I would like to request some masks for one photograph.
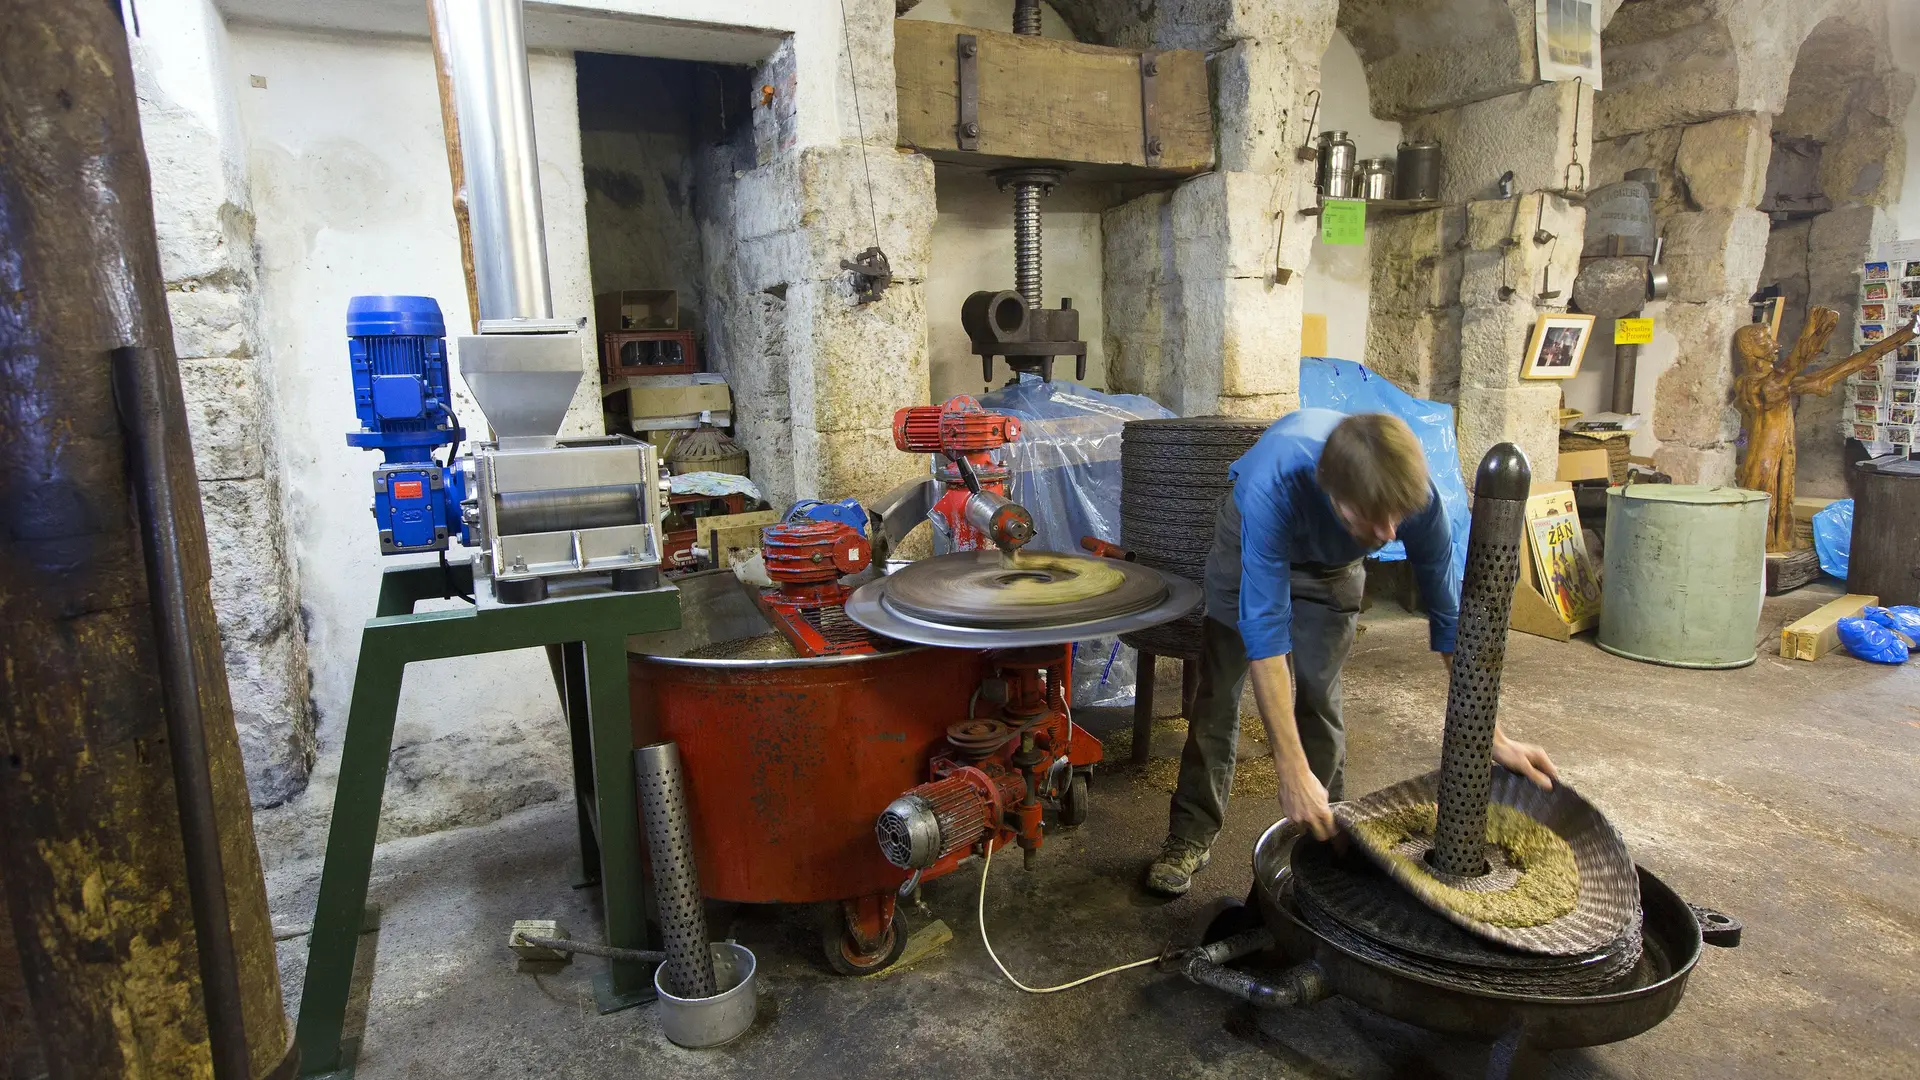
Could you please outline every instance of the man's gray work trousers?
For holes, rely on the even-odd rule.
[[[1234,772],[1240,721],[1240,705],[1250,662],[1237,626],[1241,568],[1241,518],[1230,493],[1220,504],[1205,580],[1206,604],[1198,685],[1170,812],[1170,833],[1208,847],[1223,825]],[[1360,561],[1340,566],[1293,564],[1290,577],[1292,604],[1291,636],[1296,725],[1308,763],[1333,800],[1342,799],[1345,740],[1340,675],[1352,645],[1364,589],[1364,571]]]

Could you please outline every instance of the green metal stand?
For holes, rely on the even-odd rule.
[[[414,612],[417,603],[472,589],[471,568],[431,566],[385,570],[375,616],[363,630],[296,1031],[303,1077],[350,1075],[352,1064],[341,1043],[404,670],[412,662],[550,645],[572,738],[583,879],[601,884],[607,943],[617,947],[651,949],[640,860],[637,812],[630,761],[632,748],[626,643],[628,635],[676,628],[681,615],[676,590],[600,594],[527,606]],[[651,971],[641,962],[610,962],[603,1005],[622,1008],[651,998]]]

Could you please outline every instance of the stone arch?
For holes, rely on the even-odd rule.
[[[1765,189],[1774,116],[1787,107],[1788,81],[1796,57],[1816,26],[1837,12],[1851,19],[1876,9],[1884,21],[1885,0],[1624,0],[1603,33],[1604,90],[1596,99],[1592,185],[1613,183],[1635,168],[1653,168],[1658,176],[1657,227],[1664,238],[1672,294],[1647,308],[1658,326],[1655,343],[1641,350],[1636,411],[1651,415],[1639,452],[1653,451],[1658,466],[1682,482],[1731,483],[1741,428],[1730,398],[1733,377],[1732,332],[1748,318],[1745,301],[1760,283],[1768,254],[1770,221],[1758,208]]]
[[[1898,197],[1905,163],[1904,117],[1916,85],[1913,75],[1897,71],[1888,44],[1887,7],[1879,2],[1840,7],[1811,30],[1791,67],[1780,112],[1773,119],[1767,184],[1759,206],[1771,218],[1762,285],[1778,284],[1788,298],[1782,340],[1793,341],[1810,305],[1830,307],[1841,315],[1826,358],[1837,359],[1853,352],[1860,297],[1860,268],[1877,245],[1895,237],[1889,209]],[[1831,395],[1803,397],[1796,407],[1798,447],[1797,489],[1805,495],[1837,497],[1846,494],[1843,438],[1839,433],[1847,408],[1840,391]],[[1885,310],[1886,325],[1897,319],[1897,284]]]
[[[1522,90],[1538,78],[1532,0],[1341,0],[1336,27],[1353,43],[1365,66],[1376,116],[1398,120]]]

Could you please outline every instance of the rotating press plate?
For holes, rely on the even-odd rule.
[[[1006,569],[998,552],[963,552],[919,561],[857,589],[845,604],[848,616],[868,630],[901,641],[946,647],[991,649],[1058,644],[1138,630],[1178,618],[1200,603],[1201,589],[1187,581],[1135,563],[1060,555],[1064,568],[1050,572],[1058,577],[1058,593],[1049,594],[1056,582],[1034,579],[1025,568]],[[1080,575],[1076,567],[1104,576],[1117,571],[1121,578],[1111,588],[1089,595],[1072,581]]]

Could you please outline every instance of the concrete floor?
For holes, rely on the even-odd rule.
[[[1759,663],[1740,671],[1700,672],[1644,665],[1608,656],[1584,638],[1568,645],[1512,634],[1501,715],[1516,736],[1547,744],[1566,778],[1608,813],[1639,860],[1686,896],[1746,920],[1743,946],[1705,955],[1675,1017],[1625,1044],[1552,1054],[1553,1075],[1573,1077],[1915,1077],[1920,1065],[1920,665],[1884,669],[1839,655],[1811,664],[1774,656],[1778,628],[1838,593],[1816,585],[1767,603]],[[826,973],[809,910],[740,909],[729,928],[762,962],[761,1022],[733,1046],[698,1054],[677,1049],[660,1038],[650,1007],[599,1017],[588,984],[600,962],[583,958],[557,974],[519,974],[503,943],[514,918],[557,918],[578,934],[595,933],[594,895],[567,887],[574,824],[565,803],[548,803],[481,827],[395,841],[379,849],[371,896],[383,909],[364,1035],[359,1077],[675,1075],[684,1077],[1033,1075],[1367,1077],[1479,1076],[1485,1046],[1423,1033],[1336,999],[1304,1010],[1263,1015],[1146,968],[1050,997],[1021,995],[1000,977],[982,949],[974,913],[977,867],[928,885],[915,925],[943,918],[956,940],[915,966],[874,980],[847,980]],[[1215,896],[1246,894],[1250,843],[1277,814],[1271,800],[1241,801],[1192,897],[1167,904],[1143,895],[1135,881],[1164,834],[1165,796],[1117,769],[1101,778],[1087,825],[1051,836],[1038,869],[1024,874],[1013,858],[994,868],[986,905],[997,952],[1028,983],[1047,984],[1155,953]],[[1445,684],[1420,620],[1378,608],[1368,615],[1346,677],[1350,790],[1364,792],[1436,766]],[[309,920],[320,866],[304,858],[277,866],[268,880],[279,925]],[[281,945],[289,1008],[296,1009],[306,940]],[[1098,732],[1126,723],[1113,711],[1082,720]]]

